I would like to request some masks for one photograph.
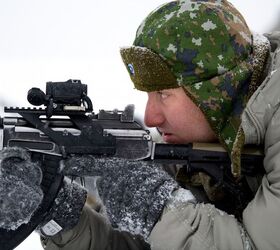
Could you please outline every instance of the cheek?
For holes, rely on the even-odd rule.
[[[182,141],[187,142],[209,142],[215,140],[216,137],[204,115],[197,107],[189,106],[188,108],[184,107],[180,108],[181,109],[174,113],[177,114],[174,118],[173,121],[173,125],[179,138],[180,137]]]
[[[169,117],[169,122],[173,129],[175,133],[183,135],[185,134],[189,132],[187,131],[193,131],[199,119],[198,118],[196,113],[192,110],[188,110],[183,107],[178,107],[177,109],[173,111]]]
[[[175,113],[176,114],[178,123],[179,123],[184,126],[190,127],[194,127],[203,122],[205,122],[205,119],[203,114],[202,113],[196,106],[192,105],[189,105],[185,106],[180,106]]]

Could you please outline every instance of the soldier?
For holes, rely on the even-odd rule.
[[[66,174],[73,174],[73,166],[91,166],[102,177],[99,182],[99,193],[106,209],[107,219],[89,204],[84,206],[85,194],[80,188],[65,182],[56,202],[45,221],[38,229],[41,233],[45,249],[172,249],[277,249],[280,244],[278,235],[280,222],[279,212],[280,200],[280,136],[279,83],[280,48],[280,33],[275,33],[264,36],[252,34],[241,14],[227,0],[180,0],[164,4],[149,14],[138,28],[135,40],[132,46],[121,49],[121,55],[136,89],[148,92],[148,99],[145,115],[145,122],[148,126],[157,127],[166,142],[173,143],[204,142],[219,141],[229,153],[232,163],[232,175],[238,179],[241,175],[240,156],[244,145],[249,144],[263,145],[265,155],[263,176],[245,178],[254,198],[249,201],[244,201],[245,207],[236,207],[235,197],[228,197],[222,188],[216,183],[212,183],[211,178],[203,173],[196,173],[179,180],[169,174],[158,166],[152,167],[146,164],[121,160],[107,161],[102,162],[102,168],[93,157],[70,158],[64,162]],[[13,161],[13,156],[29,161],[25,151],[8,149],[1,154],[1,173],[6,173],[7,166],[19,164]],[[63,230],[53,235],[46,228],[51,220],[57,222]],[[17,206],[10,200],[9,211]],[[5,222],[3,227],[9,228],[10,222]],[[17,178],[24,178],[18,174]]]

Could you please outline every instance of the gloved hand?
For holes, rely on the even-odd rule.
[[[15,230],[21,225],[28,222],[43,200],[44,195],[40,185],[42,179],[41,162],[33,162],[29,153],[25,150],[21,148],[6,148],[0,152],[0,228],[8,230]],[[64,180],[62,186],[52,207],[38,229],[44,228],[45,225],[47,223],[52,220],[59,224],[59,230],[54,231],[54,233],[58,232],[61,229],[66,230],[71,228],[77,223],[86,198],[86,191],[79,186]],[[52,235],[50,228],[45,226],[45,229],[49,229],[50,230],[42,233]]]
[[[171,193],[178,188],[178,184],[158,165],[141,161],[129,161],[124,159],[104,157],[98,158],[86,155],[79,157],[73,157],[64,161],[64,174],[76,176],[100,176],[97,183],[98,193],[105,206],[108,217],[113,227],[123,231],[127,231],[134,234],[141,235],[145,238],[149,235],[154,225],[161,215],[165,202],[171,197]]]
[[[31,162],[29,153],[19,148],[8,148],[0,151],[0,227],[4,229],[11,230],[17,229],[20,225],[29,221],[33,213],[37,209],[43,198],[43,192],[40,187],[40,185],[42,178],[42,173],[38,163]]]

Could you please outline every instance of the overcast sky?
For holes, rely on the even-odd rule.
[[[83,83],[88,84],[88,90],[96,111],[101,108],[110,109],[117,108],[122,109],[126,104],[135,103],[137,111],[141,113],[144,109],[145,95],[133,90],[129,77],[121,61],[118,48],[132,44],[136,29],[144,17],[157,6],[165,2],[161,0],[106,0],[102,1],[90,0],[50,0],[46,1],[40,0],[0,0],[0,106],[27,105],[26,94],[31,87],[36,86],[45,90],[45,81],[64,81],[68,79],[80,79]],[[252,30],[261,33],[271,30],[278,18],[280,11],[280,0],[232,0],[231,2],[238,8],[245,17]],[[36,250],[40,249],[37,237],[35,245],[32,237],[16,249]]]
[[[142,19],[153,9],[166,1],[160,0],[121,0],[117,1],[109,0],[104,1],[86,0],[12,0],[6,1],[0,0],[0,70],[1,74],[0,83],[0,104],[11,105],[27,105],[26,93],[29,88],[36,86],[45,89],[45,81],[64,81],[71,78],[80,79],[83,83],[88,84],[88,90],[96,111],[100,108],[122,108],[129,103],[136,103],[140,107],[144,106],[145,95],[133,90],[129,77],[122,63],[119,53],[120,46],[131,45],[136,30]],[[232,1],[246,18],[252,30],[263,33],[271,28],[280,12],[280,0],[275,0],[236,0]]]

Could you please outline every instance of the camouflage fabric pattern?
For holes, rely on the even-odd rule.
[[[224,0],[182,0],[167,3],[154,10],[142,23],[138,29],[133,46],[145,48],[159,56],[175,77],[177,86],[182,86],[188,95],[204,113],[211,126],[230,154],[240,155],[234,148],[236,143],[240,152],[243,143],[237,142],[237,137],[243,136],[240,129],[241,115],[249,98],[249,79],[252,73],[252,35],[243,17],[230,3]],[[149,86],[148,91],[160,90],[154,81],[141,84]],[[141,57],[139,53],[131,56],[131,65]],[[235,160],[236,164],[240,164],[239,159]],[[171,87],[162,85],[162,89]],[[124,61],[127,65],[127,61],[123,56]],[[157,71],[155,65],[153,71]],[[154,90],[150,87],[154,84]]]
[[[194,1],[186,0],[184,1],[175,1],[166,4],[151,13],[142,23],[138,29],[134,43],[135,46],[146,47],[162,57],[170,67],[171,70],[175,75],[179,84],[186,84],[188,85],[209,79],[215,76],[220,75],[236,66],[240,62],[247,58],[251,51],[251,34],[242,17],[227,1]]]

